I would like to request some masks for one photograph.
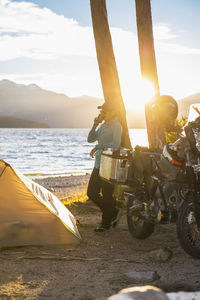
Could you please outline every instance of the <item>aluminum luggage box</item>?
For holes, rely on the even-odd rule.
[[[113,149],[108,149],[103,151],[102,150],[101,156],[100,169],[100,173],[99,173],[102,178],[113,183],[124,184],[126,184],[128,178],[130,163],[130,159],[131,153],[130,155],[130,150],[124,149],[115,150]]]

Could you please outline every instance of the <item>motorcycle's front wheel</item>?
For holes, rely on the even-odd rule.
[[[180,208],[179,210],[177,224],[177,232],[178,238],[182,247],[185,251],[187,253],[194,258],[196,258],[200,259],[200,230],[199,232],[196,222],[196,218],[195,220],[193,205],[190,203],[184,202]]]
[[[141,239],[145,239],[147,238],[153,233],[154,229],[154,224],[148,222],[140,217],[138,212],[134,209],[133,208],[138,206],[141,205],[141,201],[140,203],[135,197],[129,197],[128,201],[127,202],[127,222],[129,231],[132,235],[134,238]]]

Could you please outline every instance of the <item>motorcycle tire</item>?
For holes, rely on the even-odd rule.
[[[135,201],[133,197],[132,197],[128,199],[127,206],[127,222],[129,231],[132,235],[134,238],[141,239],[145,239],[147,238],[153,233],[154,229],[154,224],[151,223],[144,220],[136,215],[135,216],[132,212],[131,214],[130,208],[134,205],[134,201]]]
[[[193,206],[191,203],[185,202],[184,202],[180,208],[179,210],[177,224],[177,233],[179,241],[181,245],[185,252],[194,258],[200,259],[200,232],[197,227],[195,219]]]

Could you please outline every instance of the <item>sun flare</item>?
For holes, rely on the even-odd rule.
[[[131,110],[138,109],[143,109],[145,105],[145,103],[151,99],[154,95],[155,94],[155,90],[153,85],[150,81],[146,80],[143,79],[138,82],[137,86],[134,86],[134,87],[131,94],[125,99],[125,105],[127,109],[133,109]]]

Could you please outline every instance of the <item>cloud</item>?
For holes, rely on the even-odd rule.
[[[163,41],[174,39],[178,36],[174,34],[172,34],[170,27],[166,24],[156,24],[158,25],[153,25],[153,29],[154,35],[156,40],[161,41],[165,40]]]
[[[0,0],[0,60],[6,60],[24,57],[43,60],[55,59],[59,57],[66,57],[72,55],[95,57],[96,54],[94,44],[92,28],[80,26],[76,20],[66,18],[62,15],[58,15],[47,8],[40,8],[35,4],[28,2],[16,2],[9,0]],[[154,25],[154,32],[155,40],[158,51],[174,53],[189,54],[199,54],[200,50],[191,48],[174,43],[169,43],[170,40],[174,40],[177,36],[171,32],[170,28],[165,24]],[[137,41],[136,37],[133,33],[122,30],[118,28],[111,29],[114,42],[117,46],[116,51],[119,49],[121,53],[129,52],[131,44],[132,56],[137,50]]]
[[[98,67],[92,27],[87,27],[81,26],[76,20],[67,18],[62,15],[59,15],[47,8],[41,8],[33,3],[27,2],[19,2],[8,0],[0,0],[0,70],[3,65],[4,69],[0,74],[0,78],[6,77],[19,83],[29,83],[33,82],[45,88],[59,92],[63,92],[71,96],[76,96],[82,94],[86,94],[102,96],[102,92]],[[136,33],[123,30],[119,28],[111,28],[114,50],[118,68],[123,95],[128,98],[135,97],[134,90],[140,79],[140,71],[138,47],[138,43]],[[187,55],[200,55],[200,49],[192,48],[186,45],[182,45],[177,42],[178,35],[173,32],[169,25],[165,24],[155,24],[154,28],[155,46],[158,64],[159,68],[163,68],[159,72],[161,78],[161,82],[165,82],[165,63],[159,63],[160,58],[165,62],[171,59],[172,55],[176,54]],[[178,64],[173,63],[174,74],[181,78],[181,68],[184,64],[184,57],[183,61]],[[188,77],[192,78],[192,74],[188,73]]]
[[[200,53],[200,49],[198,48],[191,48],[187,46],[182,45],[174,43],[163,43],[158,41],[156,44],[157,50],[162,53],[169,53],[185,55],[199,55]]]
[[[27,57],[37,59],[54,59],[57,57],[73,54],[74,55],[84,55],[95,56],[95,50],[93,40],[92,29],[88,27],[81,27],[74,19],[68,19],[61,15],[57,15],[49,9],[45,8],[39,8],[36,4],[25,2],[13,2],[9,0],[3,0],[0,4],[0,60],[6,60],[21,57]]]
[[[0,28],[2,32],[25,33],[33,33],[46,34],[53,33],[56,29],[64,24],[65,28],[77,25],[76,21],[72,19],[68,19],[64,18],[64,16],[53,13],[50,9],[46,8],[39,8],[36,4],[28,2],[16,2],[8,0],[1,0],[0,5],[1,16],[0,23]]]
[[[177,34],[173,34],[169,25],[165,24],[158,24],[153,26],[154,35],[156,48],[158,52],[163,53],[169,53],[185,55],[192,54],[200,54],[200,49],[198,48],[194,48],[184,45],[178,44],[180,43],[174,42],[172,44],[172,40],[174,40],[179,37],[178,36]]]

